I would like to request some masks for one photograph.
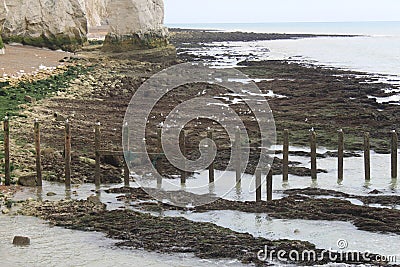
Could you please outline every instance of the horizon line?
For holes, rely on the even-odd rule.
[[[272,21],[266,22],[268,21],[260,22],[166,22],[163,24],[250,24],[271,23],[356,23],[377,22],[400,22],[400,20],[365,20],[359,21]]]

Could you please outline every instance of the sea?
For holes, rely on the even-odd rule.
[[[301,60],[320,65],[364,72],[375,74],[387,75],[389,82],[400,84],[400,21],[393,22],[338,22],[264,23],[252,23],[186,24],[166,24],[171,28],[200,29],[209,30],[255,32],[260,33],[296,33],[321,34],[358,35],[355,37],[324,37],[250,42],[245,44],[238,42],[232,42],[228,45],[242,47],[238,49],[245,50],[251,48],[253,54],[258,51],[264,51],[264,59],[294,59]],[[265,54],[265,47],[270,51]]]

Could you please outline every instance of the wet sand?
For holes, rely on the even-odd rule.
[[[25,73],[29,74],[39,70],[49,68],[53,68],[64,64],[59,61],[65,58],[65,57],[69,57],[74,54],[68,52],[60,51],[55,51],[47,49],[42,48],[38,48],[30,46],[16,45],[6,45],[6,54],[0,56],[0,78],[3,77],[10,76],[10,77],[14,76],[18,77]]]

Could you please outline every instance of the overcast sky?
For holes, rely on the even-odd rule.
[[[313,22],[336,21],[400,21],[400,0],[164,0],[166,11],[166,23],[232,23],[275,22]]]

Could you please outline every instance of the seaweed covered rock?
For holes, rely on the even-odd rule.
[[[53,49],[63,49],[69,51],[74,51],[80,47],[86,41],[87,29],[87,18],[81,0],[0,0],[4,2],[0,4],[0,22],[4,20],[2,36],[5,42],[14,42],[41,47],[47,47]]]
[[[164,4],[162,0],[123,0],[119,1],[112,1],[107,5],[108,20],[110,28],[110,32],[106,37],[103,49],[104,51],[115,52],[122,52],[131,50],[155,48],[166,46],[168,45],[168,30],[163,26],[164,18]]]

